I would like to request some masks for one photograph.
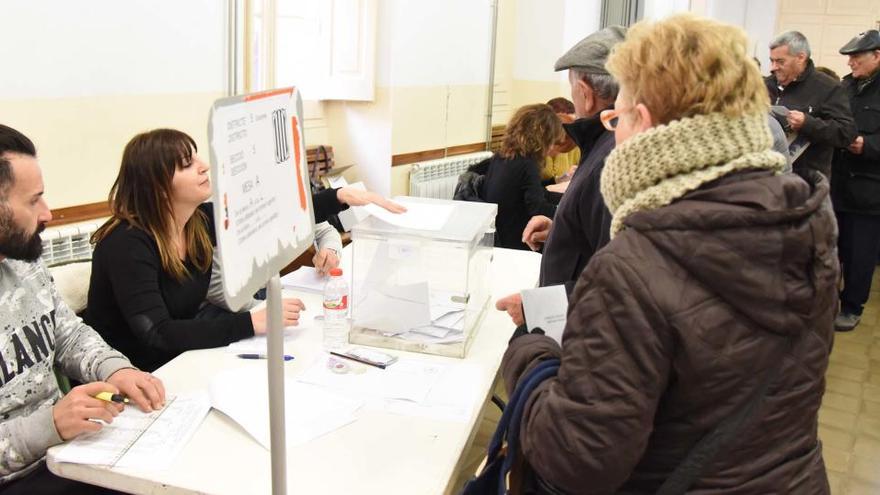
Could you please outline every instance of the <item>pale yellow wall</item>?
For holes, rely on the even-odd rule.
[[[538,103],[544,103],[549,100],[556,97],[564,97],[571,100],[570,88],[567,82],[533,81],[514,80],[512,85],[511,98],[511,105],[514,110],[524,105]]]
[[[392,153],[398,154],[440,148],[444,147],[447,112],[447,91],[445,86],[421,86],[417,87],[392,87],[393,104],[391,114],[393,127],[392,138]]]
[[[409,183],[410,173],[412,169],[412,165],[398,165],[391,168],[391,196],[408,195],[409,193]]]
[[[368,188],[382,194],[388,194],[390,190],[388,171],[391,166],[391,119],[392,91],[388,88],[376,85],[374,102],[334,101],[323,102],[328,144],[333,146],[336,163],[340,166],[357,164],[344,175],[349,182],[363,181]]]
[[[215,93],[189,93],[183,94],[117,95],[72,98],[0,100],[0,113],[3,123],[23,132],[35,142],[44,178],[47,200],[52,209],[106,200],[111,186],[116,177],[124,145],[137,133],[160,127],[172,127],[190,134],[196,141],[202,154],[208,157],[207,124],[209,111],[214,100],[223,95]]]
[[[392,101],[391,116],[392,122],[392,154],[400,154],[482,142],[485,138],[487,91],[487,85],[452,85],[444,86],[395,87],[391,89]]]

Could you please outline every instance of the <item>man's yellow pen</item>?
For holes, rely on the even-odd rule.
[[[113,394],[109,392],[101,392],[94,397],[98,399],[109,402],[122,403],[130,403],[129,399],[124,396],[120,394]]]

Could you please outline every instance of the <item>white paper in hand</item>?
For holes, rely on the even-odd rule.
[[[565,327],[568,303],[564,284],[525,290],[521,292],[525,320],[529,331],[537,327],[542,329],[546,335],[554,339],[561,345],[563,331]]]

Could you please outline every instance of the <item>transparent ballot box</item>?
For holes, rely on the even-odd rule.
[[[352,272],[351,305],[352,328],[349,339],[351,343],[455,357],[465,356],[483,316],[490,296],[488,277],[494,239],[494,224],[497,208],[495,204],[408,197],[396,198],[408,207],[406,218],[383,216],[386,220],[372,216],[352,227]]]

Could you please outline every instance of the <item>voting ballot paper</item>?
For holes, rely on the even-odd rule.
[[[566,321],[568,301],[564,285],[551,286],[525,290],[521,291],[523,309],[527,327],[530,332],[535,328],[541,328],[547,336],[552,338],[561,345],[562,336]]]

